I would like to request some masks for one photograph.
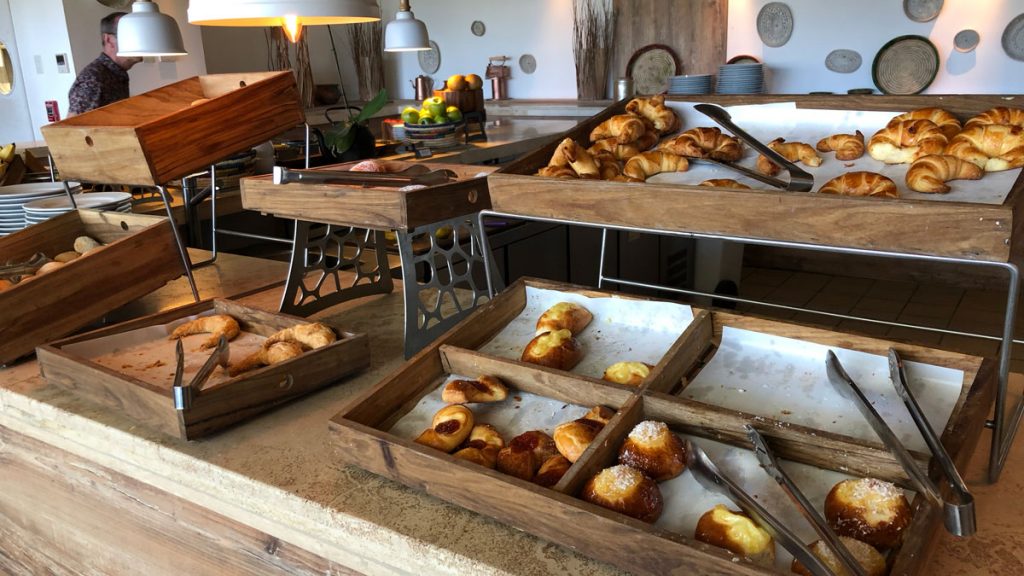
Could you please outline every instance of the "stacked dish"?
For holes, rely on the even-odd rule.
[[[74,210],[66,194],[54,197],[34,200],[23,205],[24,218],[26,226],[36,224],[58,215]],[[132,212],[132,194],[125,192],[100,192],[98,193],[76,194],[75,199],[78,208],[109,210],[128,213]]]
[[[688,75],[674,76],[670,77],[670,82],[668,90],[668,94],[707,94],[712,93],[712,81],[713,75],[709,74],[697,74],[693,75]]]
[[[12,233],[22,229],[26,226],[23,207],[27,203],[38,200],[61,196],[65,196],[64,184],[60,182],[44,182],[38,183],[22,184],[0,187],[0,236]],[[71,182],[70,185],[73,193],[81,192],[81,186],[75,182]]]
[[[759,94],[764,92],[764,74],[763,63],[745,63],[743,64],[726,64],[720,66],[717,85],[717,94]]]
[[[413,144],[421,148],[447,148],[456,146],[461,143],[459,131],[465,124],[464,120],[450,123],[418,125],[405,123],[405,144]]]

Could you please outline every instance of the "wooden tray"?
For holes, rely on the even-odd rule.
[[[199,438],[253,417],[274,407],[329,385],[370,365],[367,335],[347,332],[334,327],[340,338],[329,346],[306,352],[297,358],[248,372],[204,388],[193,396],[190,408],[175,410],[171,387],[147,382],[64,349],[70,345],[146,327],[160,325],[209,310],[230,315],[237,319],[243,331],[267,336],[281,329],[308,322],[302,318],[266,312],[223,300],[209,300],[58,341],[38,348],[37,353],[42,375],[49,382],[111,409],[122,411],[130,417],[161,432],[187,440]],[[173,346],[168,345],[170,353],[160,368],[174,372]],[[186,346],[186,357],[197,353],[204,362],[210,351],[195,351]]]
[[[365,187],[351,185],[294,183],[283,185],[275,185],[270,175],[244,178],[241,182],[243,208],[281,217],[382,230],[396,230],[409,231],[417,227],[477,212],[490,206],[485,178],[475,178],[479,173],[492,173],[496,168],[428,162],[385,161],[390,171],[398,171],[414,165],[424,165],[431,169],[450,169],[458,175],[458,181],[414,191],[401,191],[397,188]],[[347,170],[358,162],[322,167],[323,170]]]
[[[576,497],[585,480],[614,461],[622,440],[637,422],[647,419],[664,421],[676,431],[749,448],[741,425],[755,424],[782,457],[828,470],[884,478],[906,485],[906,477],[888,452],[875,444],[681,399],[666,393],[687,381],[661,378],[636,389],[487,355],[475,351],[524,309],[526,285],[597,295],[605,294],[553,283],[521,279],[330,420],[330,430],[343,460],[617,566],[634,574],[772,574],[776,572],[735,560],[728,552],[693,541],[690,535],[667,531],[587,503]],[[458,459],[387,431],[451,373],[471,377],[483,373],[496,375],[508,381],[512,388],[580,406],[604,405],[618,412],[563,479],[551,490]],[[964,386],[942,438],[959,467],[965,465],[977,442],[994,393],[994,364],[990,360],[719,312],[702,311],[657,367],[662,373],[691,374],[698,372],[705,354],[726,325],[736,325],[876,354],[896,345],[905,358],[964,370]],[[890,553],[891,574],[917,574],[926,561],[941,519],[919,496],[912,501],[915,515],[901,548]],[[507,439],[525,430],[501,430]]]
[[[166,184],[209,166],[214,162],[267,140],[285,130],[304,122],[304,116],[293,74],[289,71],[197,76],[43,127],[42,133],[62,177],[68,180],[153,186]]]
[[[160,287],[184,273],[171,229],[164,217],[84,209],[63,214],[0,239],[0,254],[4,260],[26,261],[39,251],[51,257],[72,249],[76,236],[89,235],[105,245],[52,272],[16,285],[0,294],[0,364],[5,364],[33,351],[37,345],[62,337],[84,326],[105,314]]]
[[[1018,177],[1002,205],[902,199],[880,199],[759,190],[726,190],[684,185],[640,184],[542,178],[532,175],[548,162],[560,138],[505,167],[488,178],[492,208],[498,212],[537,218],[549,218],[601,225],[800,242],[813,244],[953,257],[1002,262],[1020,260],[1024,214],[1024,178]],[[933,106],[943,107],[964,119],[992,107],[1008,105],[1005,96],[714,96],[695,97],[669,96],[669,101],[718,103],[725,106],[777,102],[794,102],[798,108],[897,111]],[[624,102],[619,102],[563,135],[585,143],[592,128],[607,118],[624,111]],[[705,126],[715,125],[709,118]]]

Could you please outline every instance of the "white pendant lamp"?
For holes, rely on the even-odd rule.
[[[190,0],[188,11],[189,22],[196,25],[211,26],[255,27],[282,26],[289,38],[294,42],[298,40],[303,26],[360,23],[380,20],[380,10],[376,0]]]
[[[117,24],[118,57],[127,57],[187,56],[180,30],[173,17],[161,13],[157,4],[149,0],[136,0],[132,5],[132,12],[121,17]]]
[[[409,0],[401,0],[399,9],[394,20],[388,23],[385,32],[385,51],[395,52],[430,50],[430,46],[426,25],[421,21],[416,19],[410,8]]]

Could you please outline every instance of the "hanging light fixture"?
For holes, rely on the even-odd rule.
[[[117,22],[118,57],[187,56],[180,30],[174,18],[166,14],[162,14],[157,4],[149,0],[136,0],[132,5],[132,12],[121,17]]]
[[[421,21],[416,19],[410,8],[409,0],[401,0],[399,9],[394,20],[388,23],[385,32],[385,51],[394,52],[429,50],[430,46],[426,25]]]
[[[189,22],[197,25],[247,27],[281,26],[291,42],[298,42],[303,26],[360,23],[380,20],[380,10],[376,0],[191,0],[188,9]]]

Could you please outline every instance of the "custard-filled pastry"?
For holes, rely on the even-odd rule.
[[[448,403],[456,404],[498,402],[507,399],[508,389],[498,377],[487,375],[481,375],[475,380],[454,380],[447,382],[442,391],[442,400]]]
[[[541,486],[550,487],[556,485],[573,464],[563,456],[559,455],[550,458],[542,464],[533,480],[533,482]]]
[[[603,470],[586,482],[582,492],[582,498],[587,501],[649,523],[655,522],[661,515],[663,508],[663,498],[656,482],[635,468],[620,464]]]
[[[872,478],[843,480],[835,485],[826,497],[824,512],[829,525],[840,535],[851,537],[881,549],[889,549],[900,543],[903,532],[911,522],[912,514],[909,503],[901,490],[892,483]]]
[[[771,566],[775,560],[775,545],[773,537],[744,513],[731,511],[724,506],[719,504],[702,515],[698,521],[695,531],[694,538],[699,541],[728,550],[738,555],[743,556],[760,565]]]
[[[568,329],[559,329],[551,332],[547,332],[534,337],[526,347],[521,357],[521,361],[568,371],[575,367],[583,357],[582,345],[574,338]]]
[[[687,452],[682,441],[664,422],[650,421],[642,421],[633,428],[620,448],[619,455],[619,462],[637,469],[659,482],[673,478],[681,474],[685,468],[687,460]]]
[[[504,441],[494,427],[488,424],[476,424],[470,432],[469,439],[453,455],[454,457],[467,460],[492,469],[496,467],[498,453],[504,446]]]
[[[539,318],[536,325],[537,335],[546,332],[567,329],[573,334],[578,334],[589,325],[593,318],[592,313],[580,304],[569,302],[559,302],[547,309]]]
[[[886,572],[886,559],[878,550],[863,542],[846,536],[839,536],[839,539],[859,563],[866,576],[884,576]],[[818,540],[809,545],[811,552],[837,576],[852,576],[843,566],[830,547],[821,540]],[[811,572],[798,561],[794,559],[791,565],[792,572],[803,576],[814,576]]]
[[[438,411],[433,418],[431,427],[426,430],[416,438],[415,442],[449,453],[456,449],[468,438],[474,426],[474,417],[472,411],[462,405],[457,404],[447,406]]]
[[[634,361],[622,361],[611,365],[605,371],[602,377],[603,380],[615,383],[632,386],[640,386],[650,374],[654,367],[646,363]]]

